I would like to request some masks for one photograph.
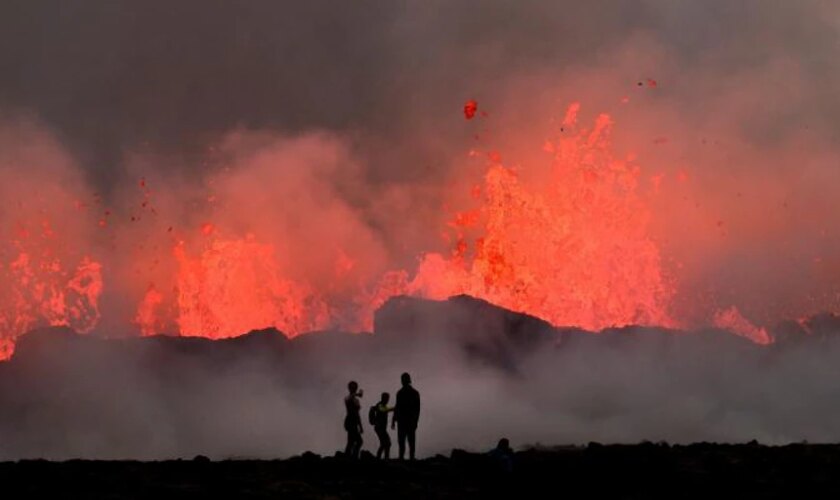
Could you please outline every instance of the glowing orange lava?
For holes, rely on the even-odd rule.
[[[145,179],[141,180],[143,218],[131,212],[132,229],[122,241],[134,246],[148,228],[162,234],[142,241],[127,262],[149,261],[150,266],[117,284],[118,290],[130,289],[138,299],[132,320],[143,336],[164,333],[222,338],[272,326],[290,336],[321,329],[370,330],[374,311],[392,296],[405,294],[437,299],[465,293],[512,310],[532,314],[556,325],[578,326],[591,330],[633,324],[678,327],[670,311],[676,286],[663,267],[660,250],[650,231],[651,212],[640,186],[640,167],[629,157],[616,157],[611,144],[612,118],[602,113],[591,125],[579,124],[579,103],[568,107],[557,136],[544,143],[544,160],[514,167],[503,162],[498,152],[472,154],[488,161],[482,179],[460,178],[452,186],[470,186],[468,205],[453,213],[445,229],[450,250],[421,254],[417,268],[383,272],[364,245],[355,245],[355,232],[340,245],[331,240],[334,225],[317,232],[319,247],[295,245],[294,239],[266,233],[274,225],[248,225],[256,210],[247,210],[242,218],[224,217],[222,210],[239,210],[235,201],[227,203],[222,194],[209,196],[212,206],[186,222],[151,205],[152,193]],[[81,332],[92,330],[99,320],[99,298],[103,291],[102,266],[83,252],[67,252],[46,220],[37,225],[27,220],[0,254],[0,278],[5,285],[0,291],[0,360],[11,354],[15,337],[39,325],[67,325]],[[713,322],[762,345],[771,341],[766,331],[752,325],[734,308],[717,312]],[[107,221],[97,215],[90,223],[106,234],[120,231],[117,215]],[[304,211],[287,221],[286,230],[308,222]],[[318,255],[317,265],[297,265],[307,254]],[[464,116],[473,117],[478,105],[468,100]],[[260,182],[244,184],[253,190]],[[661,177],[653,185],[660,190]],[[465,199],[452,192],[452,199]]]
[[[758,344],[766,345],[771,343],[772,340],[766,329],[757,327],[743,317],[736,307],[733,306],[727,309],[717,311],[714,315],[713,322],[715,326],[729,331],[746,338]]]
[[[140,328],[141,335],[146,336],[154,335],[165,331],[165,325],[161,319],[161,315],[159,309],[162,305],[165,297],[152,283],[144,295],[143,299],[139,305],[133,322]]]
[[[478,108],[478,103],[474,100],[471,99],[465,102],[464,109],[464,113],[465,119],[470,120],[474,117],[476,113]]]
[[[177,279],[177,322],[180,334],[215,338],[231,337],[256,329],[275,327],[289,336],[326,327],[330,322],[327,306],[313,290],[304,284],[289,279],[277,263],[273,246],[259,242],[251,235],[240,240],[213,239],[198,255],[191,255],[183,242],[179,243],[174,252],[179,268]]]
[[[414,278],[407,286],[406,292],[433,298],[443,298],[463,292],[513,310],[530,313],[558,325],[574,325],[595,330],[614,325],[673,325],[668,309],[674,288],[664,276],[658,247],[648,234],[649,211],[637,192],[640,168],[633,163],[613,156],[609,138],[612,122],[609,116],[601,114],[592,128],[577,127],[578,103],[569,107],[563,125],[564,133],[544,147],[551,156],[544,166],[530,167],[546,169],[542,182],[525,183],[514,169],[501,164],[492,156],[481,191],[481,205],[471,211],[458,213],[452,223],[456,241],[450,255],[426,254]]]
[[[87,332],[95,327],[100,317],[98,301],[103,289],[101,265],[86,256],[76,262],[61,253],[62,247],[48,220],[42,220],[36,229],[29,224],[21,223],[15,238],[2,254],[5,258],[0,267],[0,282],[4,283],[0,291],[0,359],[7,359],[13,352],[14,340],[25,332],[40,326],[69,326],[79,332]]]
[[[600,115],[592,128],[577,126],[578,103],[571,105],[565,117],[562,134],[545,146],[548,155],[544,164],[531,167],[540,170],[539,181],[525,182],[514,169],[500,163],[499,154],[492,154],[482,184],[471,189],[478,206],[455,214],[450,224],[453,246],[450,254],[425,253],[415,273],[400,269],[385,274],[372,289],[361,286],[351,289],[351,297],[330,294],[290,275],[278,262],[273,246],[259,242],[254,235],[238,238],[221,238],[214,223],[203,223],[198,230],[205,238],[199,251],[191,252],[185,242],[179,242],[173,252],[179,269],[176,280],[175,321],[180,334],[217,338],[241,334],[250,330],[274,326],[288,335],[330,327],[370,329],[373,311],[393,295],[410,294],[439,299],[458,294],[470,294],[509,309],[529,313],[559,325],[575,325],[594,330],[623,324],[673,325],[668,309],[674,289],[663,274],[658,247],[648,234],[649,211],[638,192],[639,168],[633,162],[613,157],[609,137],[612,121],[608,115]],[[158,332],[164,322],[160,318],[163,296],[152,286],[141,302],[135,319],[144,334]],[[354,269],[354,257],[340,252],[333,271],[337,280]]]

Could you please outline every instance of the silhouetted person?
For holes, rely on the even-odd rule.
[[[405,448],[405,442],[408,441],[410,459],[415,459],[415,440],[416,430],[419,418],[420,408],[420,396],[418,391],[411,386],[411,376],[407,373],[403,373],[401,377],[402,388],[397,392],[396,403],[392,424],[392,428],[398,425],[398,436],[399,458],[404,460]]]
[[[494,459],[501,470],[507,473],[512,473],[514,453],[507,438],[501,438],[495,449],[492,450],[487,454]]]
[[[380,401],[372,408],[371,423],[373,425],[380,444],[376,454],[377,458],[390,458],[391,440],[387,429],[388,417],[388,413],[395,409],[387,406],[390,399],[389,392],[382,393]]]
[[[354,381],[348,382],[348,389],[349,393],[344,400],[346,411],[346,416],[344,422],[344,427],[347,432],[347,444],[345,450],[345,455],[351,458],[359,458],[359,456],[363,442],[362,437],[363,429],[360,414],[360,403],[359,398],[363,396],[363,391],[358,388],[358,384]]]

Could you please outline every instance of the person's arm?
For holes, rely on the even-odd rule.
[[[420,395],[418,391],[417,394],[417,417],[416,421],[419,425],[420,407],[421,409],[420,399]]]
[[[391,428],[394,429],[396,426],[398,419],[397,414],[398,416],[398,412],[396,410],[400,405],[400,396],[398,392],[396,400],[396,403],[393,409],[393,413],[392,422]]]

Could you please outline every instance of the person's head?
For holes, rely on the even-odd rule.
[[[401,375],[401,382],[403,386],[406,386],[411,385],[411,376],[406,372]]]
[[[502,450],[510,450],[510,446],[509,441],[507,438],[503,438],[499,440],[497,447],[497,449]]]
[[[357,382],[351,380],[348,384],[348,390],[350,394],[354,394],[357,392],[358,386]]]
[[[390,398],[390,396],[388,392],[383,392],[381,395],[381,402],[382,404],[386,404],[389,402]]]

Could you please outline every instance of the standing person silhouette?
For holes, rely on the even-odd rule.
[[[386,459],[390,459],[391,440],[387,429],[388,417],[388,413],[395,409],[388,406],[390,398],[389,392],[383,392],[380,400],[372,410],[371,422],[374,426],[375,431],[380,443],[376,456],[380,458],[384,457]]]
[[[397,392],[396,401],[392,423],[392,428],[398,425],[398,437],[399,459],[404,459],[405,451],[405,444],[407,439],[409,447],[409,455],[411,460],[415,460],[415,444],[416,430],[419,418],[420,408],[420,396],[418,391],[411,386],[411,376],[407,373],[403,373],[401,377],[402,388]]]
[[[358,384],[354,381],[349,381],[348,386],[349,393],[344,399],[346,414],[344,421],[344,427],[347,432],[347,442],[344,454],[350,458],[358,459],[363,442],[362,437],[363,429],[360,414],[361,405],[359,399],[363,395],[363,391],[358,388]]]

